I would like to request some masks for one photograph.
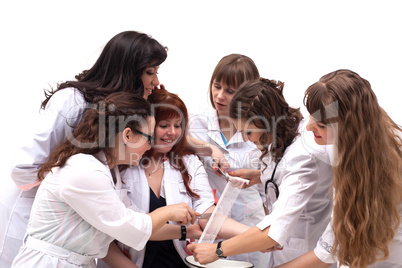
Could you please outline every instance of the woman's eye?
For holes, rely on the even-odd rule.
[[[248,136],[252,134],[252,132],[250,131],[246,131],[245,134],[246,135]]]
[[[159,125],[160,128],[166,128],[168,126],[166,125]]]
[[[175,128],[181,128],[181,126],[179,125],[175,125]]]

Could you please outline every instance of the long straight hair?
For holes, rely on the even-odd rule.
[[[309,112],[318,121],[328,124],[337,124],[338,131],[336,143],[339,164],[334,167],[334,179],[333,184],[335,190],[333,228],[335,235],[335,241],[332,254],[336,254],[341,265],[347,265],[351,267],[364,267],[377,261],[385,259],[389,256],[389,244],[393,239],[400,222],[398,207],[402,200],[402,175],[401,128],[393,122],[384,110],[380,107],[369,82],[350,70],[339,70],[323,76],[320,80],[309,87],[305,94],[304,102]],[[337,106],[336,117],[327,118],[327,106]]]

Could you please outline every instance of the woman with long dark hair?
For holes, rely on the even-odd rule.
[[[138,249],[143,248],[150,236],[163,226],[167,220],[186,224],[195,221],[195,212],[187,205],[183,203],[161,208],[147,214],[141,212],[129,202],[124,185],[120,177],[120,171],[126,167],[138,165],[143,153],[150,149],[153,142],[153,131],[155,124],[150,105],[146,100],[131,93],[119,92],[111,94],[95,106],[84,113],[83,118],[72,134],[51,153],[47,162],[42,165],[38,172],[38,179],[41,183],[36,195],[28,225],[24,243],[14,261],[12,267],[96,267],[95,259],[104,257],[107,253],[111,242],[116,239]],[[121,268],[124,261],[130,264],[124,254],[109,256],[106,261],[112,258],[114,263],[121,260]]]
[[[114,92],[131,92],[147,98],[159,84],[157,73],[160,64],[164,62],[167,56],[167,49],[149,35],[134,31],[126,31],[118,34],[108,41],[99,57],[93,66],[77,75],[75,80],[63,82],[53,90],[45,91],[46,98],[41,105],[43,109],[35,128],[31,130],[25,129],[27,138],[16,154],[11,171],[11,176],[17,186],[12,185],[8,192],[10,196],[2,196],[1,216],[5,224],[0,230],[0,266],[8,267],[21,246],[27,223],[36,191],[40,181],[36,181],[38,168],[47,160],[49,155],[59,143],[64,142],[66,138],[79,123],[83,113],[89,106]]]

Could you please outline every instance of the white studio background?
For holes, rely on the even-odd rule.
[[[73,79],[76,74],[91,67],[106,42],[116,34],[126,30],[137,30],[151,35],[168,49],[168,58],[159,71],[159,78],[168,90],[179,94],[191,111],[210,105],[207,92],[210,77],[215,66],[223,56],[233,53],[240,53],[251,57],[257,65],[262,76],[285,82],[285,97],[292,106],[303,107],[302,101],[305,89],[325,74],[340,68],[347,68],[355,71],[370,81],[380,103],[398,124],[402,124],[402,115],[400,111],[402,62],[402,19],[399,1],[252,1],[159,1],[90,1],[80,0],[60,1],[2,1],[0,5],[0,27],[1,31],[0,58],[2,98],[1,105],[1,147],[3,156],[0,165],[0,186],[9,178],[9,166],[14,151],[24,140],[32,138],[25,135],[26,129],[35,125],[35,119],[38,115],[44,89],[63,81]]]

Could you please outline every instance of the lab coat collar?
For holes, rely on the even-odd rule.
[[[221,147],[221,148],[226,149],[230,144],[243,142],[243,140],[240,132],[238,130],[233,136],[228,142],[227,147],[225,144],[222,138],[221,134],[221,130],[219,124],[217,111],[214,109],[210,109],[207,113],[207,120],[208,130],[207,135]]]

